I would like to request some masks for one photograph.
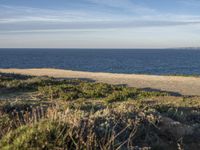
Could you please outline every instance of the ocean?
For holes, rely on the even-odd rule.
[[[52,68],[72,70],[80,71],[99,72],[121,73],[125,73],[129,74],[133,73],[140,74],[169,75],[173,74],[184,75],[200,75],[200,50],[188,49],[0,49],[0,68]]]

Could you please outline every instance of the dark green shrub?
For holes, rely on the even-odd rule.
[[[105,101],[109,103],[119,101],[124,101],[130,99],[128,98],[132,98],[136,97],[137,93],[137,90],[133,88],[125,88],[121,91],[115,91],[103,100],[105,100]]]

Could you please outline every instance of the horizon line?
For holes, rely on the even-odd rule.
[[[140,50],[145,49],[200,49],[200,47],[163,47],[157,48],[159,47],[151,48],[153,47],[147,48],[136,48],[138,47],[132,48],[114,48],[116,47],[111,48],[105,48],[107,47],[101,48],[94,48],[96,47],[92,48],[91,47],[87,48],[82,48],[76,47],[78,48],[71,47],[73,48],[68,47],[64,48],[63,46],[63,48],[59,48],[53,47],[54,48],[48,47],[32,47],[34,48],[28,47],[22,47],[24,48],[16,47],[17,48],[10,47],[12,48],[6,47],[0,47],[0,49],[95,49],[99,50],[97,49],[103,50],[103,49],[107,50],[105,49],[109,50],[110,49],[110,50],[114,49],[118,50],[117,49],[121,50],[119,49],[125,49],[129,50],[134,49],[142,49]]]

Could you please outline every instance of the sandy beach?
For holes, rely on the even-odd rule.
[[[0,69],[0,72],[5,73],[12,73],[29,75],[40,76],[48,76],[58,78],[77,78],[94,80],[94,81],[107,83],[114,84],[125,84],[132,87],[141,88],[145,88],[154,89],[158,90],[171,92],[184,95],[196,95],[200,96],[200,78],[194,77],[171,76],[167,76],[147,75],[125,74],[103,73],[86,72],[76,71],[65,70],[55,69],[50,69],[45,68],[41,69]]]

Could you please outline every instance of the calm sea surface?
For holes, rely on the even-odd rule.
[[[167,49],[163,50],[143,49],[134,49],[130,50],[124,49],[106,49],[43,49],[0,49],[0,68],[58,68],[62,69],[84,71],[101,72],[124,73],[154,74],[161,74],[165,75],[170,74],[200,75],[200,50],[183,50],[185,49],[177,50]]]

